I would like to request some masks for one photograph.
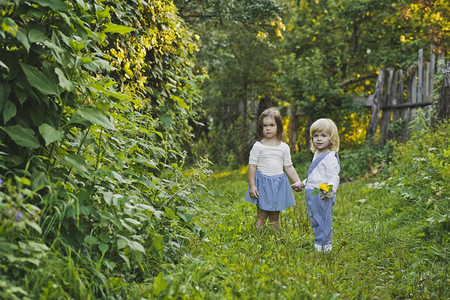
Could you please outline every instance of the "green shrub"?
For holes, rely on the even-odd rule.
[[[128,282],[141,282],[157,274],[161,264],[179,261],[193,228],[192,219],[196,209],[194,190],[201,188],[207,161],[188,169],[185,164],[187,153],[182,149],[193,140],[191,123],[196,122],[200,98],[197,86],[202,76],[194,73],[196,40],[183,24],[172,1],[166,0],[132,2],[122,1],[16,1],[0,1],[0,172],[3,182],[0,188],[0,299],[28,298],[102,298],[113,293],[127,295]],[[193,163],[199,159],[191,153]]]
[[[365,145],[359,148],[349,149],[345,149],[338,154],[340,154],[341,170],[340,176],[343,181],[351,180],[367,174],[367,175],[374,176],[383,170],[390,162],[393,149],[391,144],[389,143],[383,146],[375,145],[371,143],[366,143]]]
[[[389,170],[391,184],[399,199],[398,204],[398,209],[404,212],[405,218],[412,218],[420,222],[423,226],[423,232],[419,233],[425,237],[432,238],[437,240],[448,239],[448,232],[450,228],[449,178],[450,174],[450,146],[448,142],[450,137],[450,122],[446,121],[431,128],[427,126],[422,114],[419,113],[413,123],[411,140],[404,144],[398,143],[394,144],[393,162]]]
[[[374,176],[380,172],[388,166],[392,155],[392,145],[389,143],[384,146],[380,146],[368,143],[360,147],[348,149],[344,149],[339,152],[341,173],[340,173],[341,181],[344,182],[353,180],[365,175]],[[299,175],[305,176],[312,159],[313,155],[310,150],[304,150],[292,155],[292,159],[295,167]]]

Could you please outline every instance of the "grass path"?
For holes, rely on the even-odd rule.
[[[313,251],[313,236],[306,213],[304,193],[295,193],[297,205],[282,214],[282,234],[275,233],[268,227],[259,235],[254,229],[256,208],[243,200],[247,183],[245,175],[237,173],[218,174],[207,182],[210,191],[200,195],[199,215],[196,221],[200,228],[199,237],[191,242],[190,250],[179,264],[171,265],[154,280],[154,295],[160,298],[201,299],[379,299],[426,299],[431,298],[444,299],[449,296],[446,259],[429,259],[435,255],[422,255],[427,251],[436,251],[440,249],[425,248],[421,236],[420,227],[411,226],[410,216],[399,213],[395,194],[389,192],[389,182],[377,182],[363,179],[340,186],[333,215],[334,225],[333,250],[331,254],[322,254]]]

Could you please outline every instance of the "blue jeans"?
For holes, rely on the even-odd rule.
[[[306,196],[307,210],[309,218],[315,237],[315,244],[323,246],[328,245],[332,243],[332,211],[335,201],[335,197],[331,198],[326,201],[322,200],[320,195],[312,195],[313,190],[310,189],[305,190]]]

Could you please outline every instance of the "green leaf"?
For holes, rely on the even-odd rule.
[[[145,248],[139,243],[138,242],[129,240],[127,243],[131,250],[140,252],[145,253]]]
[[[29,248],[34,251],[39,252],[43,252],[48,251],[50,250],[47,245],[44,245],[46,244],[30,241],[27,243]]]
[[[124,220],[134,225],[140,226],[141,224],[140,222],[134,219],[130,218],[125,218]]]
[[[0,111],[3,107],[4,103],[8,100],[11,89],[11,85],[6,82],[2,81],[0,81]]]
[[[83,40],[79,39],[81,40],[73,40],[69,42],[69,44],[73,50],[78,51],[82,50],[85,46]]]
[[[84,157],[74,154],[68,154],[61,159],[61,164],[69,167],[74,169],[78,174],[83,175],[87,175],[88,171]]]
[[[117,249],[119,250],[125,248],[127,246],[127,242],[125,240],[121,239],[120,238],[117,242]]]
[[[84,238],[84,243],[91,245],[95,245],[99,244],[99,243],[98,239],[94,236],[89,235]]]
[[[47,37],[43,31],[39,29],[30,29],[28,33],[28,38],[30,43],[41,42],[47,40]]]
[[[43,44],[50,49],[57,53],[62,53],[66,52],[66,50],[51,42],[46,40],[47,41],[43,41]]]
[[[48,185],[47,177],[45,172],[42,172],[38,170],[34,169],[31,176],[31,180],[32,184],[31,186],[33,190],[39,190],[43,187],[47,185]]]
[[[30,46],[30,44],[26,34],[24,30],[22,29],[20,29],[17,33],[16,37],[19,42],[24,46],[27,51],[28,52],[29,52]]]
[[[20,180],[22,184],[29,186],[31,185],[31,181],[27,178],[25,177],[21,177]]]
[[[126,264],[129,270],[130,266],[130,262],[129,259],[125,254],[121,253],[118,255],[123,259]]]
[[[105,253],[109,248],[107,244],[101,243],[98,245],[99,250],[103,253]]]
[[[112,271],[117,265],[116,263],[105,259],[104,261],[105,265],[109,268],[108,269]]]
[[[0,23],[2,31],[7,32],[14,36],[16,36],[17,32],[19,28],[17,24],[15,23],[13,19],[6,17],[1,20],[2,22]]]
[[[165,212],[167,217],[171,219],[178,219],[178,218],[175,213],[171,208],[167,207],[165,207]]]
[[[38,4],[42,6],[51,8],[54,10],[67,11],[69,10],[69,6],[66,5],[63,0],[32,0],[30,1]]]
[[[4,63],[0,60],[0,66],[4,68],[9,71],[9,67]]]
[[[11,101],[7,100],[3,109],[3,113],[4,123],[5,124],[12,118],[15,116],[16,116],[17,111],[16,107]]]
[[[163,125],[164,124],[169,130],[172,126],[172,124],[173,120],[171,116],[169,116],[165,115],[165,116],[160,117],[160,119]]]
[[[96,10],[96,15],[99,21],[103,21],[102,20],[110,18],[110,9],[111,8],[107,7],[102,11],[100,11]]]
[[[22,146],[26,147],[30,149],[35,149],[39,147],[40,147],[39,141],[35,134],[33,130],[29,128],[25,128],[20,125],[12,125],[14,126],[4,127],[0,127],[2,129],[11,137],[16,144]]]
[[[71,81],[67,79],[64,73],[61,69],[57,68],[55,68],[55,72],[58,76],[59,81],[59,85],[64,89],[68,91],[69,91],[73,90],[74,86],[74,85]]]
[[[106,243],[110,242],[110,238],[109,234],[105,232],[101,232],[99,236],[100,241],[104,243]]]
[[[47,124],[43,124],[39,126],[39,131],[41,135],[44,139],[47,146],[56,141],[60,141],[63,139],[64,135],[62,132],[55,129],[51,126]]]
[[[97,125],[106,129],[112,130],[116,130],[116,129],[113,124],[100,110],[88,108],[81,108],[74,113],[71,120],[72,123],[77,123],[87,125]]]
[[[57,85],[52,83],[46,75],[42,72],[33,67],[26,64],[20,62],[20,65],[25,74],[30,85],[37,89],[45,95],[59,95],[60,91]]]
[[[135,30],[134,28],[129,27],[121,25],[114,24],[112,23],[107,23],[109,24],[105,24],[105,28],[103,32],[106,33],[112,33],[125,34]]]
[[[181,107],[187,109],[185,110],[189,110],[189,107],[183,99],[177,96],[172,96],[171,98],[177,102]]]
[[[163,242],[163,236],[155,232],[155,233],[152,237],[152,246],[158,251],[162,251],[164,247]]]
[[[41,227],[36,223],[32,221],[26,221],[25,223],[34,229],[39,233],[41,234],[42,232]]]
[[[442,215],[438,213],[435,214],[435,215],[427,219],[428,222],[433,223],[440,223],[445,222],[449,219],[447,214]]]

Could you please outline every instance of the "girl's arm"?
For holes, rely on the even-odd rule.
[[[292,188],[296,191],[300,191],[304,188],[304,184],[301,181],[293,165],[289,165],[284,167],[286,173],[291,179],[291,180],[295,183],[291,185],[291,189]]]
[[[255,184],[255,180],[256,170],[257,166],[253,164],[249,164],[248,169],[248,175],[249,191],[249,195],[253,198],[257,198],[259,197],[259,193],[257,189]]]

